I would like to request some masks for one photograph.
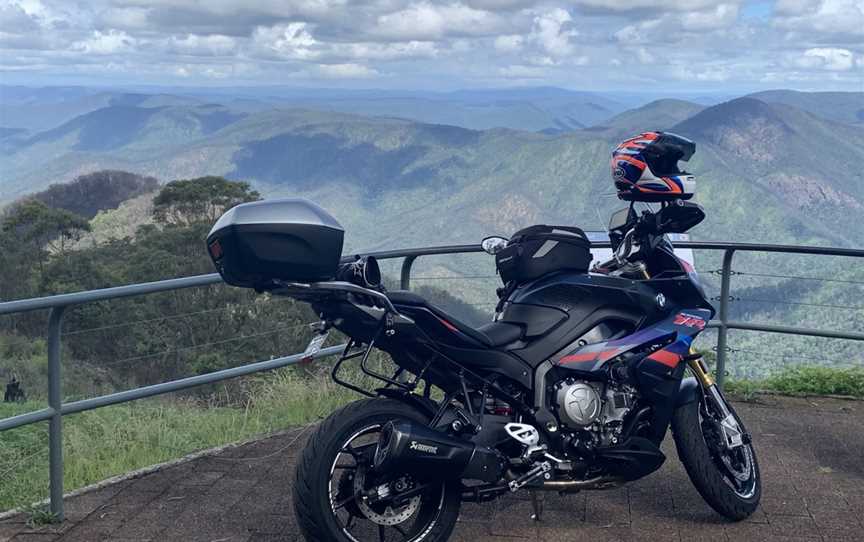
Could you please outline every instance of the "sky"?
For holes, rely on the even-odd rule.
[[[551,0],[542,2],[515,0],[0,0],[0,84],[63,85],[265,86],[270,85],[439,90],[517,86],[556,86],[573,89],[666,92],[730,92],[776,88],[864,91],[864,0]]]

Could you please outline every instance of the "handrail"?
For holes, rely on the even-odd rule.
[[[36,298],[0,302],[0,315],[51,309],[48,331],[49,403],[48,408],[0,420],[0,431],[49,420],[50,510],[59,519],[64,519],[63,499],[62,416],[176,391],[291,365],[304,359],[301,353],[209,373],[68,403],[62,403],[61,358],[61,331],[63,316],[67,308],[76,305],[222,283],[221,277],[215,273]],[[677,248],[723,251],[719,320],[709,323],[710,327],[718,329],[716,370],[718,384],[722,387],[726,366],[728,329],[734,329],[864,341],[864,333],[843,332],[729,321],[729,309],[733,257],[736,252],[759,252],[854,257],[864,257],[864,250],[856,249],[745,243],[699,242],[675,242]],[[364,253],[381,260],[403,258],[400,281],[402,289],[409,289],[412,268],[418,257],[474,253],[483,252],[479,244],[425,247]],[[338,354],[344,349],[344,344],[324,349],[314,355],[315,359]],[[594,248],[611,248],[609,241],[593,242]],[[354,258],[346,256],[342,261],[350,261]]]

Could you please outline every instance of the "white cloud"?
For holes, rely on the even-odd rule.
[[[522,35],[503,35],[495,38],[494,46],[497,51],[508,53],[516,52],[522,50],[524,45],[525,39]]]
[[[636,44],[655,43],[659,44],[680,42],[688,36],[693,34],[723,30],[732,26],[738,21],[739,10],[737,3],[723,2],[702,10],[696,10],[681,14],[665,14],[659,17],[644,19],[636,23],[625,26],[613,34],[617,41],[627,44]]]
[[[100,23],[107,27],[131,30],[132,29],[146,29],[149,23],[148,18],[151,10],[149,8],[137,7],[121,7],[107,9],[100,13],[98,17]]]
[[[69,73],[100,84],[170,80],[185,76],[191,81],[224,78],[271,83],[286,79],[355,78],[383,77],[386,83],[427,88],[485,85],[523,80],[555,85],[615,88],[633,84],[663,86],[670,78],[708,89],[722,81],[729,87],[797,86],[860,90],[864,65],[864,3],[860,0],[773,0],[771,7],[760,2],[759,16],[742,16],[743,0],[145,0],[0,0],[0,77],[15,70],[15,82],[26,82],[27,73],[60,81]]]
[[[132,37],[124,31],[110,30],[104,33],[96,29],[90,37],[84,40],[76,42],[72,47],[73,50],[88,54],[105,55],[109,55],[131,50],[136,45],[136,39]]]
[[[442,5],[425,2],[414,3],[404,9],[378,17],[376,28],[372,29],[373,34],[390,39],[401,40],[434,40],[449,36],[474,35],[489,35],[501,28],[502,22],[496,15],[488,11],[476,9],[460,3]]]
[[[341,44],[332,44],[330,48],[330,54],[335,57],[342,57],[363,60],[392,60],[412,58],[434,58],[439,54],[439,50],[434,42],[422,41],[388,43],[364,42]]]
[[[800,36],[811,42],[819,42],[827,36],[838,35],[846,35],[858,40],[859,46],[864,35],[864,3],[859,0],[817,0],[809,2],[809,5],[802,5],[802,2],[786,0],[782,6],[778,6],[778,17],[774,20],[777,27],[794,32],[796,40]]]
[[[613,12],[624,12],[642,10],[651,10],[655,12],[671,11],[680,12],[688,12],[715,6],[716,0],[630,0],[626,1],[614,0],[573,0],[573,3],[591,9]]]
[[[168,49],[171,52],[185,55],[204,56],[227,56],[232,54],[236,51],[237,45],[237,40],[231,37],[222,35],[209,35],[205,36],[193,34],[182,37],[173,37],[169,40]]]
[[[635,52],[637,60],[642,64],[648,65],[656,63],[657,61],[656,57],[652,54],[644,47],[638,47]]]
[[[807,50],[800,56],[793,58],[791,64],[796,67],[808,69],[820,69],[832,71],[847,71],[853,69],[855,62],[855,58],[852,52],[846,49],[838,48],[812,48]]]
[[[318,73],[325,78],[338,79],[365,79],[375,77],[379,75],[378,71],[363,65],[350,63],[344,64],[327,64],[318,66]]]
[[[294,22],[286,24],[281,24],[270,27],[258,27],[254,32],[252,38],[254,44],[258,47],[284,59],[305,60],[315,59],[320,56],[320,52],[316,49],[318,42],[312,35],[308,23]]]
[[[562,9],[555,9],[538,15],[534,19],[534,26],[532,30],[532,39],[537,42],[543,51],[553,57],[560,58],[573,54],[574,47],[569,40],[579,34],[571,25],[572,17],[568,12]]]
[[[802,15],[808,13],[812,13],[818,10],[820,4],[820,0],[777,0],[774,5],[774,11],[776,14],[784,16],[789,15]]]
[[[684,30],[691,31],[714,30],[714,29],[727,27],[734,23],[738,17],[738,5],[729,3],[721,3],[708,10],[702,11],[695,11],[686,13],[681,16],[681,22]]]

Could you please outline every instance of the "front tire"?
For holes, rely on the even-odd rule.
[[[349,496],[356,493],[357,478],[364,470],[364,454],[371,456],[378,431],[388,422],[394,420],[428,424],[429,417],[404,403],[386,397],[356,401],[334,412],[319,426],[311,437],[297,465],[294,489],[294,507],[300,530],[308,542],[444,542],[449,538],[455,526],[461,504],[461,488],[458,480],[445,481],[401,507],[374,510]],[[411,512],[407,519],[401,518]]]
[[[734,453],[739,454],[740,465],[745,465],[739,473],[729,468],[729,457],[724,459],[723,454],[729,453],[717,439],[712,439],[706,420],[708,416],[703,402],[696,401],[678,407],[673,414],[672,428],[678,454],[691,481],[705,501],[717,512],[730,520],[739,521],[751,516],[758,506],[761,498],[761,479],[755,451],[751,443],[747,442],[735,449]],[[743,430],[743,426],[731,406],[727,404],[727,408],[732,412]]]

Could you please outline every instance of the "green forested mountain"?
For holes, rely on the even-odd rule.
[[[349,243],[354,249],[475,240],[487,232],[504,232],[537,221],[576,222],[598,230],[616,202],[608,178],[608,152],[624,134],[645,129],[672,129],[696,139],[699,151],[688,168],[700,175],[699,199],[708,207],[709,219],[698,235],[718,239],[853,243],[861,226],[841,227],[845,216],[862,206],[862,189],[853,175],[862,154],[862,129],[824,119],[792,107],[745,98],[706,108],[685,102],[662,100],[616,117],[607,128],[552,135],[499,129],[478,131],[451,126],[296,109],[237,113],[223,106],[179,106],[163,107],[113,106],[80,116],[57,128],[32,136],[23,146],[0,157],[0,198],[9,199],[86,170],[101,168],[123,169],[168,180],[214,174],[251,181],[267,195],[304,194],[332,208],[349,227]],[[751,223],[742,231],[743,215]]]
[[[787,104],[763,102],[750,96],[706,108],[686,102],[662,100],[621,115],[599,127],[562,134],[545,134],[502,129],[480,130],[321,111],[277,109],[239,113],[223,106],[119,107],[129,115],[87,114],[51,131],[31,136],[32,142],[0,157],[0,197],[7,199],[94,168],[119,168],[167,180],[212,174],[250,181],[264,196],[303,195],[321,203],[345,224],[348,252],[422,245],[475,242],[486,234],[506,234],[532,223],[570,223],[598,231],[620,202],[613,196],[607,163],[610,150],[625,135],[645,129],[669,129],[695,139],[698,152],[686,168],[698,175],[697,200],[706,207],[708,219],[692,232],[695,239],[851,246],[860,246],[864,223],[857,219],[864,205],[864,187],[855,175],[864,159],[864,130]],[[736,276],[735,287],[743,292],[733,308],[735,317],[822,326],[827,322],[836,329],[861,329],[863,312],[829,308],[854,306],[846,299],[864,278],[861,263],[845,260],[741,254],[735,261],[739,271],[785,276],[842,277],[840,283]],[[420,260],[418,275],[492,274],[487,262],[469,256]],[[493,302],[495,279],[483,282],[451,281],[446,286],[472,303]],[[107,223],[120,231],[134,231],[122,219],[127,209],[146,210],[146,201],[97,216],[93,236]],[[699,254],[700,269],[719,268],[717,255]],[[803,341],[791,338],[782,345],[810,353]],[[844,343],[838,352],[841,358],[859,354]],[[756,340],[754,334],[737,334],[739,345]],[[207,124],[207,114],[217,115],[213,124]]]
[[[859,124],[864,124],[864,92],[802,92],[787,90],[772,90],[751,94],[750,97],[769,103],[773,103],[789,105],[828,119],[846,123]]]
[[[615,139],[623,139],[641,131],[667,129],[687,119],[706,108],[702,105],[678,99],[660,99],[640,107],[623,112],[589,129],[599,136]]]

